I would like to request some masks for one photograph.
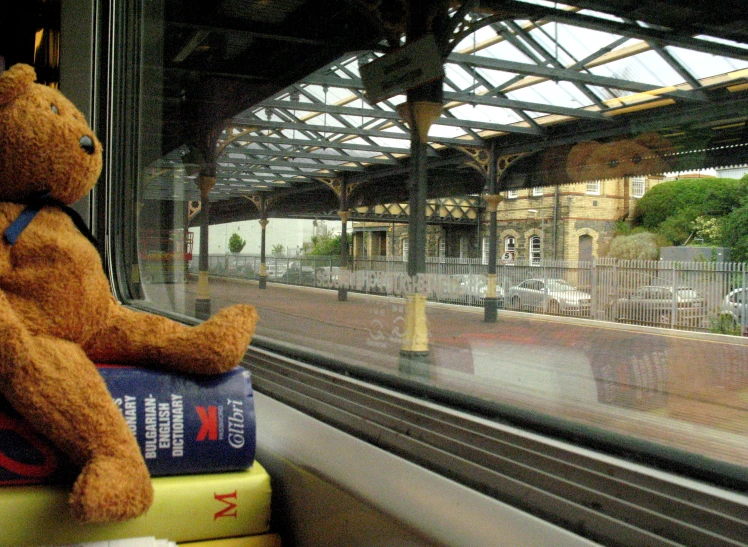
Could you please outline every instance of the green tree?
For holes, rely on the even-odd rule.
[[[339,256],[341,252],[341,235],[324,235],[320,236],[312,236],[312,242],[304,245],[306,254],[318,256]],[[349,246],[352,244],[352,238],[349,234],[348,239]]]
[[[721,219],[720,228],[720,244],[731,249],[731,253],[730,259],[733,261],[748,261],[748,196],[744,196],[739,207],[736,208],[725,217]]]
[[[246,241],[241,238],[237,233],[233,233],[229,239],[228,244],[229,251],[234,254],[240,253],[246,245]]]
[[[283,257],[285,254],[285,247],[281,244],[277,244],[272,247],[271,251],[271,255],[275,257]]]
[[[648,229],[655,229],[668,218],[676,215],[686,210],[697,216],[703,215],[724,216],[739,204],[741,196],[748,192],[748,181],[745,177],[741,180],[722,178],[683,179],[660,183],[647,192],[638,202],[634,211],[633,220],[635,226],[642,226]]]
[[[711,222],[710,219],[722,219],[732,214],[748,194],[748,177],[739,180],[722,178],[684,179],[665,182],[657,185],[647,192],[638,202],[633,215],[633,224],[659,234],[670,244],[682,245],[701,230],[705,233],[714,233],[713,229],[707,231],[704,222]],[[727,235],[722,225],[722,220],[718,220],[722,234]],[[722,241],[725,236],[719,236]]]

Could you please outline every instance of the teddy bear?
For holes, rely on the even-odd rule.
[[[566,161],[566,172],[572,182],[578,182],[616,178],[628,176],[660,174],[674,169],[675,149],[669,140],[654,132],[641,134],[634,139],[627,139],[604,143],[593,141],[580,142],[571,148]]]
[[[141,452],[94,363],[130,364],[189,374],[218,374],[236,367],[246,352],[258,318],[254,307],[242,304],[225,308],[198,326],[188,326],[164,317],[126,308],[114,299],[98,251],[71,218],[69,206],[89,192],[98,179],[102,165],[102,146],[76,107],[57,90],[37,83],[34,68],[18,63],[0,74],[0,295],[0,392],[19,413],[71,458],[81,469],[71,488],[69,503],[73,515],[83,522],[111,522],[131,519],[146,512],[153,499],[151,480]]]

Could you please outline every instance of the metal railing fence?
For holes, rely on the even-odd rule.
[[[732,334],[748,334],[748,263],[648,261],[622,260],[602,258],[587,262],[542,260],[537,263],[519,259],[510,264],[497,264],[497,297],[499,307],[545,313],[571,315],[607,321]],[[407,292],[425,292],[431,301],[470,305],[483,305],[487,287],[488,266],[479,259],[428,258],[425,272],[417,286],[408,278],[406,263],[399,258],[383,257],[349,259],[347,270],[341,270],[339,256],[301,256],[292,257],[266,257],[267,281],[334,289],[343,286],[349,290],[380,295],[401,295]],[[260,255],[210,255],[209,270],[212,275],[252,279],[258,279],[260,268]],[[190,263],[190,273],[197,273],[199,260],[196,256]]]

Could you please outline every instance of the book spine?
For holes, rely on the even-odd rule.
[[[269,531],[271,497],[270,476],[256,461],[250,469],[240,472],[162,477],[153,478],[154,502],[148,512],[140,517],[119,523],[83,524],[72,518],[67,502],[68,488],[49,485],[9,486],[0,489],[0,544],[4,547],[17,547],[29,545],[60,545],[146,536],[168,539],[175,542],[183,542],[263,534]]]
[[[222,375],[203,377],[176,375],[134,367],[100,365],[99,370],[106,383],[115,402],[137,440],[151,475],[157,476],[245,470],[254,461],[256,433],[253,394],[248,370],[239,367]],[[63,481],[74,476],[75,470],[61,453],[42,435],[33,429],[3,400],[0,404],[0,485],[45,483]]]

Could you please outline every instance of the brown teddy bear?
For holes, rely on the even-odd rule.
[[[132,364],[188,373],[209,374],[224,372],[236,366],[243,356],[253,333],[257,317],[254,307],[241,304],[224,309],[197,327],[189,327],[160,316],[132,311],[118,304],[112,296],[97,251],[64,210],[84,195],[95,185],[102,166],[102,147],[78,110],[57,90],[35,83],[35,72],[31,66],[17,64],[0,75],[0,300],[0,393],[30,422],[82,467],[69,496],[72,513],[85,522],[119,521],[138,516],[149,508],[153,495],[149,474],[138,446],[93,362]]]
[[[604,143],[593,141],[584,141],[574,146],[569,153],[566,162],[566,172],[572,182],[578,182],[616,178],[628,176],[661,174],[674,168],[675,148],[667,139],[656,133],[645,133],[634,139],[627,139]]]

